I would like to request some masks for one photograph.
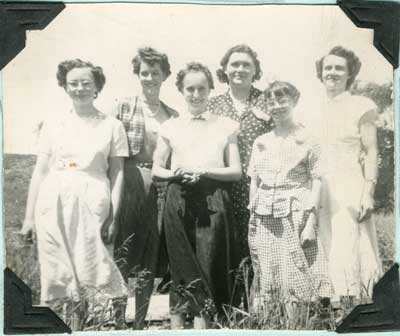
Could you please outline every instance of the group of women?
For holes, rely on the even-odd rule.
[[[186,101],[187,111],[177,112],[159,99],[161,86],[171,73],[168,56],[149,47],[140,49],[132,61],[134,74],[140,81],[142,92],[117,102],[115,117],[100,112],[93,104],[104,85],[105,77],[101,68],[80,60],[65,61],[58,66],[57,81],[72,100],[72,108],[45,123],[41,132],[37,162],[31,181],[22,233],[29,237],[36,229],[41,275],[41,302],[50,306],[58,300],[66,300],[72,307],[93,292],[114,299],[117,321],[123,323],[129,276],[140,276],[143,284],[136,289],[136,328],[143,328],[155,277],[169,272],[171,278],[170,299],[171,328],[183,328],[187,315],[194,316],[194,328],[208,328],[209,317],[221,311],[224,304],[237,305],[239,296],[233,293],[234,271],[242,259],[250,255],[254,270],[253,285],[257,300],[244,303],[251,309],[257,302],[265,303],[278,295],[288,302],[329,297],[334,302],[343,297],[362,298],[365,287],[369,291],[381,273],[375,228],[371,216],[377,174],[376,111],[374,104],[367,98],[349,95],[348,90],[360,70],[361,64],[354,53],[341,47],[335,47],[317,63],[317,74],[326,89],[325,105],[321,107],[323,138],[313,137],[312,130],[294,121],[293,114],[301,93],[288,82],[275,81],[263,92],[252,85],[262,74],[257,54],[248,45],[236,45],[223,56],[217,78],[230,86],[226,93],[209,99],[214,84],[212,74],[204,64],[191,62],[177,74],[176,85]],[[115,252],[111,255],[107,245],[113,243]]]

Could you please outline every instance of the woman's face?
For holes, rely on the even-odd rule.
[[[225,72],[228,78],[230,85],[234,85],[240,87],[251,87],[256,71],[256,67],[252,58],[249,54],[242,52],[234,52],[230,57],[228,63],[227,63]]]
[[[322,79],[323,83],[328,91],[343,92],[346,90],[346,85],[349,78],[349,70],[347,64],[347,60],[342,57],[334,55],[329,55],[324,58],[323,62],[322,73]]]
[[[155,63],[151,65],[145,62],[141,62],[140,66],[140,70],[138,75],[141,86],[144,94],[152,96],[153,94],[158,96],[162,84],[165,79],[165,76],[163,72],[159,63]]]
[[[279,90],[275,90],[277,91],[272,91],[270,95],[266,98],[266,101],[268,112],[273,119],[275,123],[282,122],[292,118],[292,112],[295,105],[293,98]]]
[[[74,68],[67,73],[66,78],[66,91],[75,104],[80,105],[85,105],[92,104],[96,94],[97,90],[94,79],[91,69],[87,67],[81,68]]]
[[[206,110],[208,101],[208,97],[210,92],[209,84],[206,75],[202,72],[190,72],[183,78],[183,87],[182,92],[189,109],[189,112],[195,115],[202,113]]]

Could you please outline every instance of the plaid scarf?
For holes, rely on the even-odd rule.
[[[145,125],[145,121],[143,112],[143,108],[140,100],[138,96],[132,97],[125,98],[118,103],[117,108],[116,118],[121,121],[125,129],[127,135],[129,148],[129,156],[134,156],[138,154],[141,150],[144,143]],[[169,107],[167,105],[160,101],[161,106],[167,113],[170,117],[174,117],[179,116],[177,112]]]

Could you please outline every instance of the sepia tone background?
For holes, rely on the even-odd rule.
[[[70,101],[62,88],[58,87],[55,75],[59,62],[77,57],[103,67],[106,77],[106,85],[96,101],[97,108],[109,114],[117,98],[134,95],[140,92],[139,83],[132,73],[131,60],[138,48],[148,45],[168,54],[173,72],[162,87],[161,99],[184,114],[183,99],[175,86],[176,73],[189,61],[199,61],[209,66],[214,74],[225,51],[237,43],[247,43],[258,53],[263,73],[261,80],[255,83],[256,88],[265,89],[270,81],[277,79],[289,81],[298,87],[301,93],[301,99],[295,115],[298,119],[312,125],[324,89],[316,76],[315,62],[336,44],[352,49],[363,63],[354,92],[371,97],[388,116],[389,122],[392,117],[390,90],[393,78],[393,68],[372,45],[372,31],[356,27],[337,6],[273,5],[253,6],[162,5],[157,4],[67,4],[65,10],[43,31],[28,31],[26,48],[3,70],[4,146],[4,224],[7,254],[6,263],[29,284],[33,291],[34,304],[39,302],[39,278],[35,247],[22,241],[18,234],[24,214],[27,191],[35,160],[34,155],[39,126],[44,119],[70,108]],[[394,229],[393,202],[377,214],[379,242],[385,270],[394,262]],[[214,76],[216,87],[211,97],[228,89]],[[389,135],[388,156],[393,154],[393,140]],[[393,189],[393,176],[388,172],[386,184]],[[167,309],[163,300],[157,303]],[[387,134],[393,131],[391,123]],[[387,196],[385,189],[381,196]]]

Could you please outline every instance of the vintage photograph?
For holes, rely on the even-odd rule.
[[[371,302],[374,285],[395,262],[393,67],[373,46],[373,30],[357,28],[337,5],[192,5],[182,4],[95,3],[69,5],[42,31],[27,31],[26,47],[2,71],[3,138],[4,150],[3,225],[6,265],[31,288],[33,305],[48,306],[74,331],[201,329],[334,330],[356,305]]]

